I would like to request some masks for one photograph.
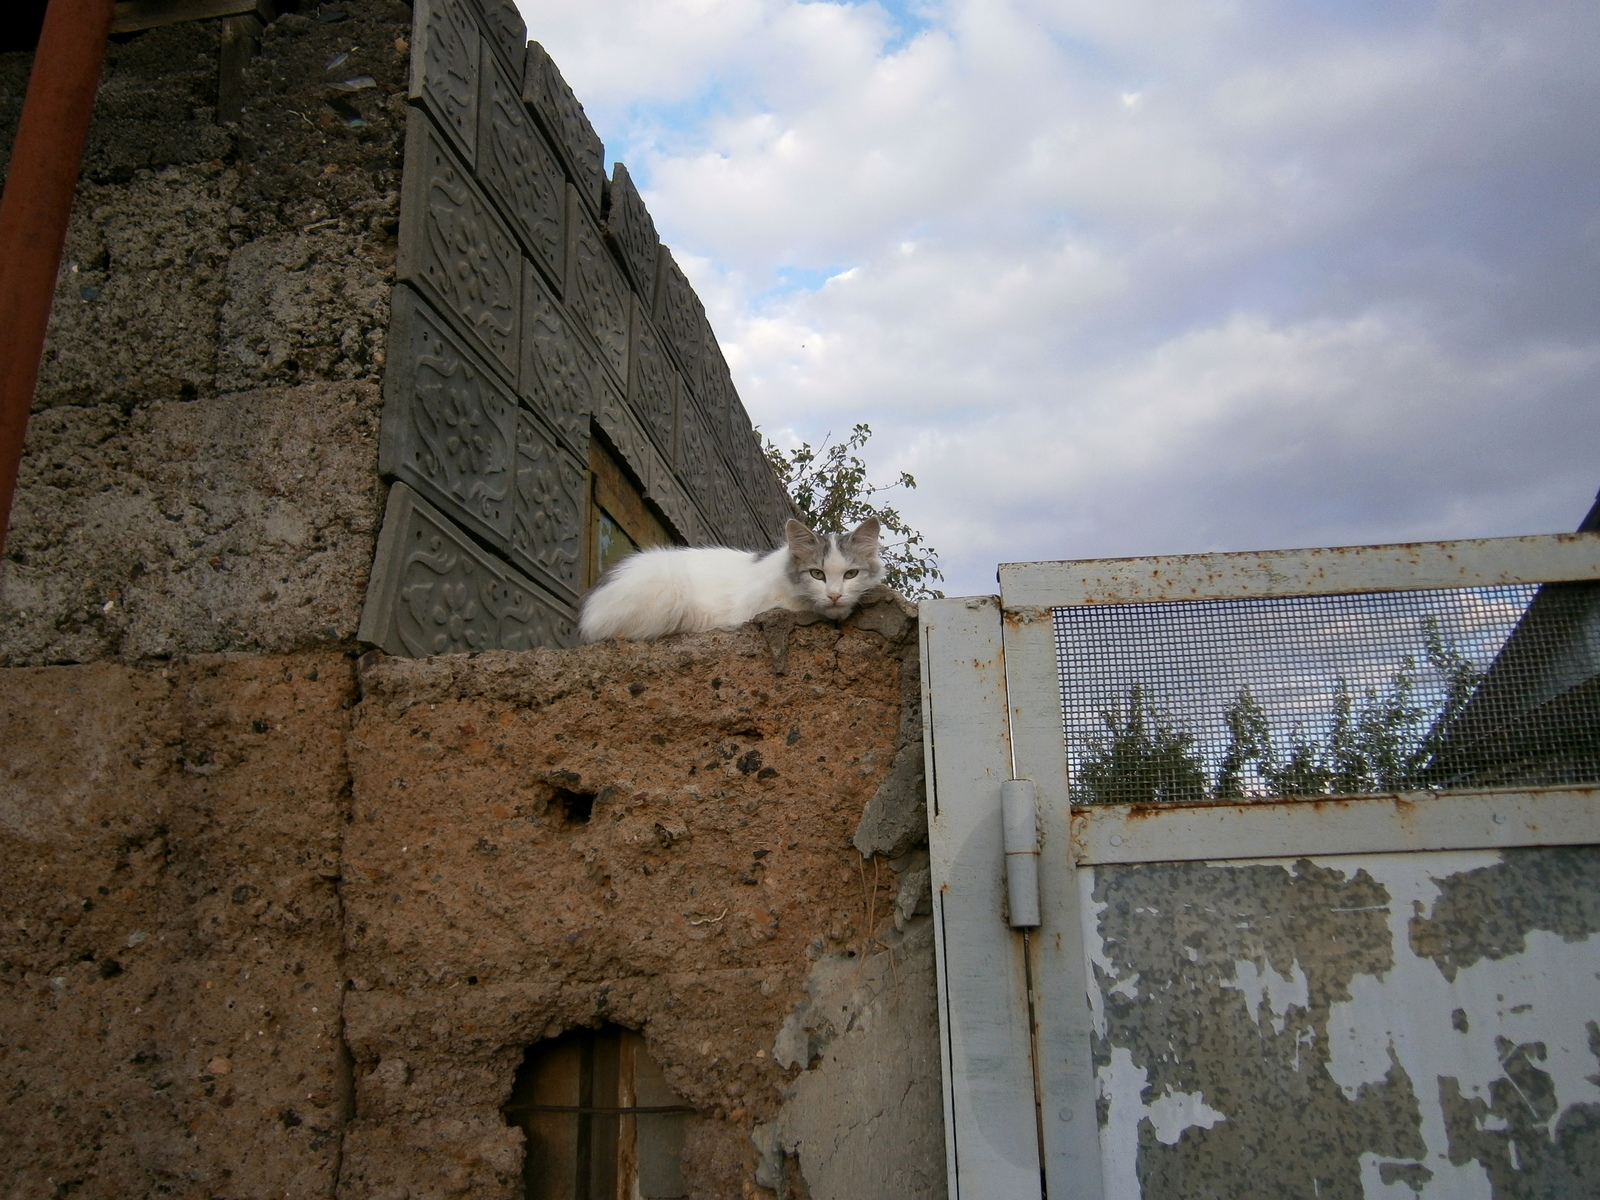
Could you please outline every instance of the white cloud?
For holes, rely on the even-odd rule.
[[[1600,78],[1591,68],[1600,10],[1575,0],[1520,7],[1459,0],[1385,8],[1292,8],[1147,0],[1120,5],[1038,0],[959,0],[923,6],[908,25],[903,6],[767,0],[523,2],[532,35],[549,45],[615,153],[642,179],[658,226],[703,295],[751,414],[770,432],[812,440],[865,419],[876,431],[869,458],[885,473],[908,468],[923,484],[901,506],[945,553],[955,590],[987,590],[1000,560],[1522,532],[1572,526],[1599,480]]]

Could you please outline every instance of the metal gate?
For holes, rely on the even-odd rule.
[[[924,602],[922,660],[950,1195],[961,1200],[1247,1197],[1591,1197],[1600,1195],[1600,568],[1600,533],[1465,542],[1001,566],[1001,596]]]

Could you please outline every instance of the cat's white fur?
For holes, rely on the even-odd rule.
[[[738,627],[768,609],[810,610],[837,621],[852,612],[861,593],[882,580],[883,568],[878,546],[879,522],[869,518],[847,535],[817,534],[797,520],[786,522],[786,544],[765,555],[721,547],[648,549],[626,557],[614,566],[584,600],[579,624],[580,640],[590,642],[611,638],[648,640],[669,634]]]

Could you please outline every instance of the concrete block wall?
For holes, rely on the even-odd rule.
[[[356,0],[271,24],[246,75],[244,112],[236,125],[216,122],[218,22],[171,25],[110,45],[68,239],[0,580],[0,663],[14,665],[144,659],[223,651],[277,652],[353,646],[385,493],[376,466],[398,226],[411,10],[399,0]],[[0,170],[5,165],[32,55],[0,54]]]

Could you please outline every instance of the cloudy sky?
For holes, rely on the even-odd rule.
[[[971,0],[841,3],[782,0],[520,0],[532,36],[551,49],[608,146],[638,180],[661,232],[702,294],[753,419],[782,444],[871,424],[874,472],[912,471],[921,485],[900,507],[942,553],[950,595],[992,591],[997,562],[1546,532],[1574,528],[1600,483],[1600,7],[1591,0],[1296,0]]]

